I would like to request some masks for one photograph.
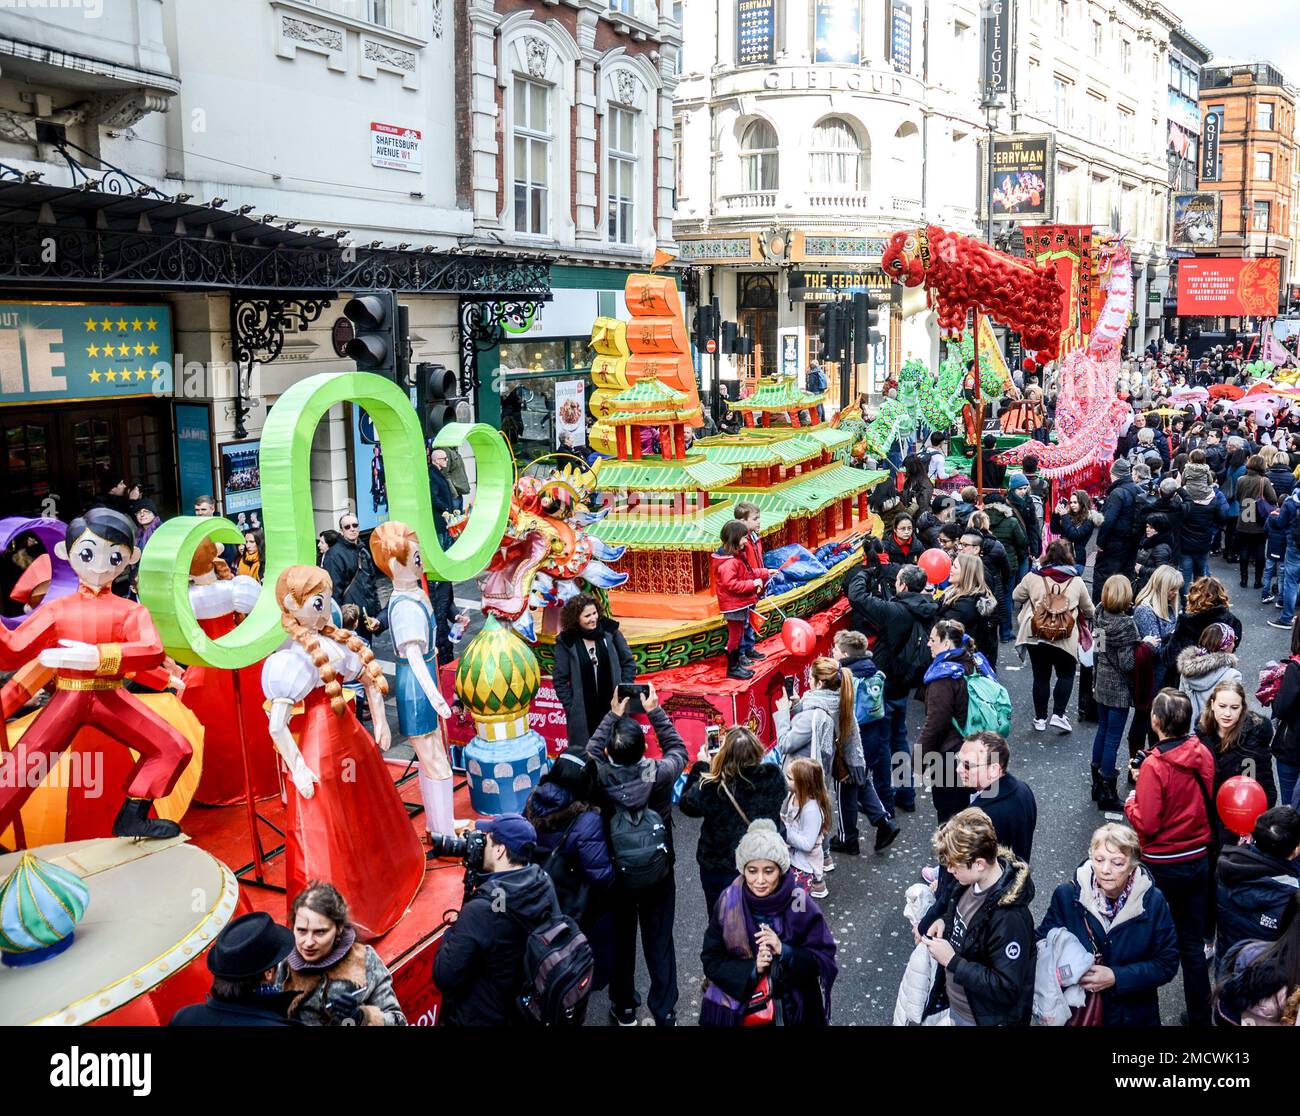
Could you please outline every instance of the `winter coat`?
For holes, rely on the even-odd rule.
[[[766,581],[773,576],[775,571],[767,569],[764,562],[762,540],[755,533],[751,532],[741,542],[740,552],[748,567],[751,572],[751,577]]]
[[[1273,753],[1278,762],[1300,767],[1300,664],[1289,661],[1286,666],[1280,687],[1271,707],[1271,711],[1276,729],[1272,745]]]
[[[203,1002],[188,1005],[179,1009],[171,1019],[169,1026],[176,1027],[194,1026],[199,1027],[282,1027],[299,1026],[298,1021],[287,1019],[287,1012],[294,995],[281,992],[256,995],[244,1001],[233,1001],[218,999],[210,995]]]
[[[776,823],[779,831],[783,828],[780,815],[787,788],[781,766],[768,763],[761,763],[741,773],[740,777],[727,787],[736,801],[734,805],[718,781],[701,781],[710,768],[707,763],[696,762],[693,766],[678,804],[683,816],[702,818],[696,853],[696,858],[702,871],[719,873],[735,871],[735,851],[750,822],[764,817]],[[742,817],[736,804],[748,819]]]
[[[852,730],[846,740],[840,741],[839,714],[840,693],[829,689],[814,689],[805,693],[800,701],[788,710],[776,709],[773,715],[773,723],[777,738],[777,749],[783,766],[791,758],[813,758],[821,763],[827,788],[834,788],[833,761],[838,748],[850,772],[848,781],[855,785],[864,785],[866,778],[866,767],[860,735],[856,721],[852,721]]]
[[[1228,502],[1227,513],[1230,518],[1237,518],[1240,513],[1240,496],[1239,485],[1247,471],[1244,463],[1234,467],[1226,467],[1221,483],[1221,487]]]
[[[1241,727],[1235,744],[1225,752],[1220,750],[1220,738],[1216,724],[1208,731],[1197,725],[1197,735],[1214,756],[1215,770],[1213,793],[1217,796],[1218,790],[1227,779],[1244,774],[1257,780],[1266,794],[1269,807],[1277,804],[1278,793],[1273,774],[1273,758],[1269,746],[1273,736],[1272,723],[1250,709],[1244,711],[1245,720]]]
[[[286,960],[280,964],[276,977],[284,991],[296,994],[289,1009],[289,1017],[309,1026],[338,1025],[326,1005],[333,991],[354,992],[364,987],[366,992],[357,1026],[405,1026],[407,1022],[392,986],[391,974],[372,946],[356,942],[340,960],[326,970],[293,970]]]
[[[611,762],[606,755],[606,748],[618,719],[611,710],[592,735],[587,747],[587,755],[596,762],[597,801],[606,820],[612,817],[617,806],[629,810],[639,810],[648,807],[658,813],[665,823],[669,854],[673,854],[672,798],[674,786],[688,763],[687,748],[669,717],[661,706],[648,714],[662,757],[656,760],[644,755],[636,764],[621,765]]]
[[[1293,494],[1287,494],[1265,520],[1266,545],[1265,553],[1267,558],[1282,561],[1286,556],[1289,537],[1296,520],[1297,502]]]
[[[1019,516],[1027,540],[1024,556],[1028,561],[1036,561],[1042,554],[1042,524],[1039,518],[1037,508],[1030,495],[1030,490],[1025,486],[1019,486],[1011,491],[1007,499],[1007,504]]]
[[[791,794],[786,797],[781,816],[792,866],[818,880],[823,877],[825,863],[823,843],[831,819],[825,817],[816,801],[810,798],[801,807],[797,807],[795,796]]]
[[[1181,554],[1200,557],[1209,553],[1216,532],[1225,525],[1229,512],[1228,504],[1221,490],[1216,489],[1201,501],[1192,501],[1183,492],[1183,512],[1179,532]]]
[[[1170,531],[1166,529],[1149,538],[1144,536],[1137,552],[1135,565],[1136,580],[1135,589],[1139,592],[1160,565],[1175,565],[1175,561]]]
[[[1207,652],[1196,646],[1183,649],[1178,655],[1176,663],[1180,676],[1179,688],[1191,698],[1193,726],[1198,722],[1215,686],[1224,681],[1242,681],[1242,675],[1238,667],[1237,655],[1226,652]]]
[[[939,600],[939,618],[961,622],[965,630],[973,639],[978,649],[991,660],[996,658],[998,646],[998,628],[1001,612],[998,599],[990,593],[978,597],[970,595],[949,599],[946,592]]]
[[[1295,489],[1297,480],[1289,468],[1274,466],[1267,471],[1266,476],[1268,480],[1273,486],[1280,501],[1285,499]]]
[[[1124,810],[1130,824],[1139,836],[1143,861],[1170,862],[1190,860],[1206,855],[1212,835],[1211,824],[1206,812],[1206,796],[1211,793],[1214,771],[1214,761],[1208,750],[1195,736],[1181,736],[1162,741],[1150,749],[1139,770],[1135,791],[1125,804]]]
[[[1225,955],[1237,942],[1248,940],[1275,941],[1279,935],[1281,916],[1300,887],[1300,868],[1295,863],[1269,855],[1254,845],[1228,845],[1220,853],[1216,868],[1217,917],[1215,960],[1216,972],[1222,968]]]
[[[1001,542],[989,534],[981,532],[981,559],[984,566],[985,578],[990,590],[999,601],[1004,600],[1015,580],[1019,567],[1012,568],[1008,552]]]
[[[1240,650],[1243,629],[1240,619],[1226,608],[1219,605],[1196,613],[1181,613],[1173,633],[1168,642],[1165,657],[1171,669],[1165,684],[1176,688],[1179,684],[1178,658],[1182,651],[1197,644],[1205,628],[1214,623],[1224,623],[1232,628],[1236,636],[1236,650]]]
[[[946,968],[938,968],[925,1015],[930,1016],[947,1006],[947,985],[949,981],[960,983],[977,1026],[1028,1026],[1032,1008],[1035,967],[1034,926],[1030,908],[1034,893],[1029,864],[1012,856],[1008,850],[1000,850],[999,863],[1004,870],[966,929],[962,942]],[[942,915],[945,937],[950,937],[957,905],[966,887],[955,888]]]
[[[1112,558],[1120,556],[1130,557],[1135,554],[1137,543],[1135,530],[1138,487],[1131,479],[1111,482],[1102,511],[1103,521],[1097,533],[1097,546],[1100,551],[1113,552]]]
[[[1047,594],[1049,581],[1063,587],[1076,620],[1074,627],[1067,639],[1051,642],[1051,646],[1059,647],[1072,657],[1077,657],[1078,645],[1079,619],[1092,620],[1094,613],[1094,607],[1085,583],[1072,567],[1049,567],[1032,569],[1015,589],[1012,595],[1013,608],[1018,610],[1017,645],[1032,644],[1044,642],[1032,633],[1032,617],[1034,608]]]
[[[1072,544],[1078,566],[1083,567],[1087,565],[1087,545],[1097,527],[1103,522],[1103,516],[1095,509],[1091,509],[1080,521],[1068,514],[1062,515],[1053,511],[1051,518],[1051,528],[1054,534],[1064,538]]]
[[[1146,868],[1138,864],[1129,896],[1113,921],[1105,919],[1093,889],[1091,861],[1084,861],[1078,868],[1073,881],[1059,885],[1053,893],[1048,910],[1035,932],[1041,940],[1053,929],[1061,926],[1075,935],[1081,943],[1101,955],[1100,963],[1115,973],[1115,984],[1101,993],[1103,1026],[1112,1027],[1156,1026],[1160,1024],[1158,989],[1173,980],[1179,970],[1179,955],[1173,918],[1167,903]]]
[[[1248,470],[1238,481],[1236,493],[1238,500],[1239,508],[1248,508],[1247,514],[1242,514],[1238,522],[1238,532],[1245,535],[1259,535],[1265,531],[1265,521],[1259,517],[1256,501],[1262,497],[1267,503],[1276,506],[1278,502],[1278,494],[1269,480],[1261,474]]]
[[[554,909],[555,893],[550,877],[535,863],[519,869],[486,875],[460,910],[457,920],[446,930],[433,961],[433,980],[442,993],[442,1026],[503,1026],[520,1022],[516,1000],[523,981],[523,955],[529,929]]]
[[[368,547],[341,538],[327,551],[322,560],[322,567],[330,576],[333,588],[332,596],[340,605],[355,604],[368,616],[379,619],[381,615],[377,597],[374,566]]]
[[[934,753],[952,753],[960,749],[964,737],[957,726],[966,724],[969,712],[967,676],[979,672],[992,678],[993,674],[983,655],[976,653],[976,669],[966,672],[957,658],[959,651],[950,649],[935,656],[926,672],[924,693],[925,715],[918,739],[917,748],[922,758]]]
[[[1097,703],[1113,709],[1127,710],[1132,704],[1134,691],[1135,649],[1140,640],[1134,618],[1127,613],[1114,614],[1101,607],[1094,616],[1095,638],[1094,697]]]
[[[937,964],[924,944],[917,944],[909,958],[899,989],[892,1022],[893,1026],[921,1025],[936,973]],[[926,884],[916,883],[907,888],[904,912],[910,924],[915,928],[933,904],[935,898]]]
[[[925,547],[916,532],[914,523],[914,532],[906,547],[901,546],[892,530],[886,534],[882,540],[886,557],[890,565],[897,566],[916,564]]]
[[[714,590],[718,600],[719,610],[724,613],[751,607],[757,603],[760,591],[754,586],[755,577],[741,553],[733,555],[720,551],[711,556]]]
[[[858,564],[846,578],[845,591],[853,610],[853,628],[875,638],[871,653],[877,666],[887,675],[886,696],[895,699],[906,697],[911,687],[898,661],[906,646],[914,624],[922,624],[927,636],[937,616],[938,606],[932,596],[925,593],[904,592],[889,602],[868,594],[865,570]]]
[[[598,656],[615,677],[598,679],[600,693],[587,694],[584,677],[591,668],[583,631],[578,627],[558,633],[554,643],[553,682],[557,697],[566,712],[568,749],[581,753],[585,750],[592,730],[604,717],[618,685],[634,683],[636,678],[635,660],[617,621],[602,616],[595,631]]]
[[[1145,540],[1145,527],[1147,522],[1156,516],[1162,516],[1168,525],[1168,536],[1166,540],[1170,548],[1171,556],[1168,564],[1176,566],[1181,556],[1182,521],[1184,510],[1184,502],[1181,493],[1176,490],[1171,499],[1158,495],[1153,502],[1145,506],[1136,526],[1141,540]]]
[[[925,510],[914,520],[914,537],[920,540],[922,550],[940,547],[940,532],[942,525],[939,519],[932,511]]]
[[[985,504],[985,511],[989,518],[990,532],[1004,547],[1013,570],[1019,569],[1021,562],[1029,555],[1029,540],[1022,522],[1010,505],[1002,502],[991,502]]]
[[[525,816],[533,823],[538,835],[537,847],[547,854],[559,849],[566,865],[576,870],[587,883],[606,888],[614,882],[614,872],[602,819],[598,809],[574,797],[568,789],[555,783],[543,782],[534,789],[525,807]]]
[[[1037,819],[1037,805],[1032,789],[1025,783],[1010,773],[1006,773],[986,790],[975,795],[970,804],[984,812],[993,823],[999,844],[1009,847],[1018,858],[1030,862]]]

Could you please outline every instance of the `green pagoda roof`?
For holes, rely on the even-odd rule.
[[[647,492],[683,492],[725,487],[736,482],[740,476],[740,467],[712,462],[704,458],[693,455],[682,461],[647,458],[635,460],[604,459],[593,466],[599,490],[607,491],[613,489]]]
[[[823,445],[801,435],[779,440],[767,440],[754,444],[737,444],[735,438],[721,444],[701,446],[697,444],[695,448],[702,450],[710,462],[748,466],[766,466],[778,464],[793,465],[818,457],[823,451]]]
[[[702,510],[682,516],[643,516],[633,513],[625,516],[611,515],[588,528],[588,532],[609,545],[625,545],[637,550],[713,550],[717,548],[723,524],[734,518],[734,500],[728,499]]]
[[[799,388],[793,379],[763,384],[750,396],[740,401],[727,403],[728,409],[734,411],[780,411],[803,410],[816,406],[825,400],[825,393],[808,393]]]
[[[785,518],[793,517],[802,518],[816,514],[833,502],[869,490],[888,475],[885,471],[856,469],[843,465],[834,465],[816,471],[806,476],[797,478],[757,491],[732,489],[710,493],[713,499],[743,498],[754,503],[763,511]]]

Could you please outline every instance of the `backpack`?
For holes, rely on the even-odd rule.
[[[930,635],[928,628],[913,616],[912,628],[898,653],[898,672],[899,680],[905,683],[908,689],[920,685],[931,659],[929,643]]]
[[[581,1026],[585,1019],[587,1000],[591,992],[594,973],[594,955],[589,943],[575,921],[562,913],[557,902],[553,901],[551,913],[528,931],[523,957],[524,983],[516,1002],[525,1020],[539,1026]]]
[[[1059,642],[1069,638],[1075,627],[1075,620],[1067,592],[1063,586],[1044,579],[1045,591],[1043,598],[1034,606],[1031,618],[1031,633],[1038,639],[1050,642]]]
[[[855,690],[854,695],[856,720],[860,724],[872,722],[884,717],[884,698],[886,677],[883,671],[878,670],[871,675],[862,677],[855,676]]]
[[[1280,689],[1288,664],[1294,662],[1300,665],[1300,657],[1292,656],[1280,662],[1272,661],[1266,664],[1264,668],[1260,670],[1258,677],[1258,686],[1254,696],[1261,706],[1270,706],[1275,699]]]
[[[631,810],[617,803],[609,824],[609,843],[611,859],[622,882],[629,888],[636,889],[648,887],[661,881],[671,870],[671,860],[667,844],[667,826],[661,815],[649,806]]]
[[[540,866],[551,879],[555,890],[560,909],[564,915],[576,920],[581,919],[585,913],[589,901],[590,884],[579,863],[575,865],[565,851],[569,835],[576,822],[576,818],[564,832],[558,844],[547,856]]]
[[[1008,690],[995,679],[981,674],[966,677],[968,704],[967,720],[964,726],[958,725],[954,717],[953,724],[964,737],[986,730],[995,732],[1004,737],[1009,737],[1012,724],[1012,705]]]

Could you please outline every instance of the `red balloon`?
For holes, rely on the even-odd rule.
[[[786,649],[791,655],[804,656],[811,654],[815,649],[816,643],[816,635],[814,629],[807,621],[800,618],[787,618],[784,622],[782,628],[782,640]]]
[[[1242,774],[1225,780],[1216,797],[1216,804],[1220,817],[1227,828],[1240,836],[1251,834],[1259,817],[1267,808],[1267,797],[1260,783],[1254,779]]]
[[[1037,367],[1037,365],[1034,359],[1027,357],[1022,361],[1022,366],[1024,371],[1031,373],[1035,371]]]
[[[916,564],[926,573],[929,585],[936,585],[948,578],[951,570],[951,558],[940,548],[931,548],[922,553]]]

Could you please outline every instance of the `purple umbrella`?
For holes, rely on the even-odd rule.
[[[55,545],[65,540],[67,526],[60,520],[49,518],[6,517],[0,520],[0,551],[6,549],[14,539],[27,534],[36,535],[50,556],[52,575],[43,603],[74,592],[78,585],[78,580],[69,563],[55,555]],[[0,620],[8,629],[16,628],[26,617],[2,616]]]

